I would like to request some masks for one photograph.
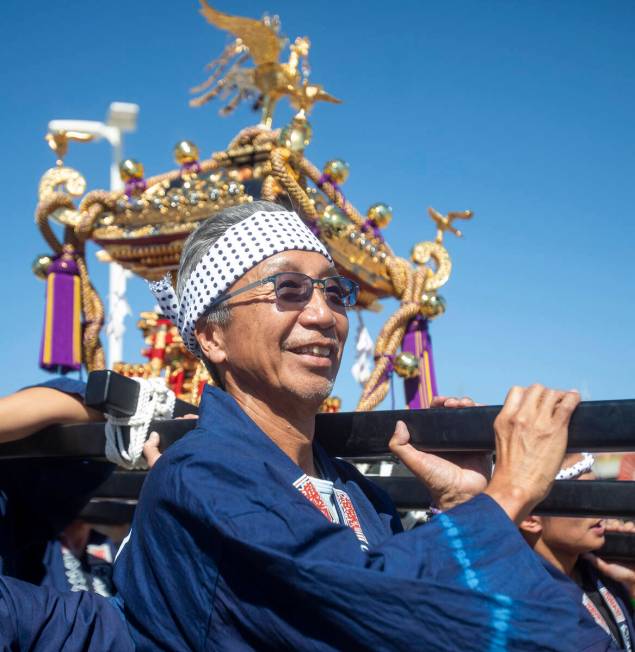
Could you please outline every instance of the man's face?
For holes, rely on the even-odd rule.
[[[322,290],[316,287],[310,299],[305,305],[292,309],[280,307],[276,301],[273,283],[267,283],[228,300],[231,318],[221,334],[225,360],[218,367],[224,370],[228,391],[235,383],[242,391],[268,401],[272,406],[279,404],[283,410],[295,398],[315,410],[330,393],[335,380],[348,330],[348,318],[344,307],[327,301]],[[229,291],[233,292],[251,283],[280,272],[300,272],[314,278],[323,278],[337,274],[335,268],[320,253],[301,251],[290,251],[275,255],[256,265],[232,286]]]
[[[582,554],[599,549],[605,542],[605,529],[603,520],[595,518],[549,517],[542,517],[542,540],[553,550],[561,550],[573,554]],[[578,478],[578,480],[593,480],[596,476],[592,473],[586,473]]]

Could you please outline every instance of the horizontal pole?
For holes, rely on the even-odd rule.
[[[535,513],[543,515],[553,515],[625,518],[635,518],[635,482],[561,480],[555,482],[548,497],[536,508]],[[429,493],[422,483],[411,476],[367,476],[367,478],[387,492],[399,510],[426,509],[431,503]],[[137,500],[147,472],[137,471],[116,471],[93,493],[97,498]]]
[[[348,458],[380,457],[389,455],[388,443],[397,420],[404,420],[411,433],[411,441],[417,448],[431,452],[492,451],[495,447],[493,423],[500,406],[470,408],[411,410],[318,414],[316,418],[316,437],[330,455]],[[569,452],[586,451],[635,451],[635,400],[601,401],[581,403],[572,417],[569,433],[568,448]],[[24,458],[63,457],[104,458],[104,423],[95,423],[54,426],[22,440],[0,445],[0,458]],[[152,422],[150,428],[159,432],[163,450],[197,425],[195,419],[173,419]]]
[[[491,451],[495,449],[494,421],[502,406],[480,406],[469,408],[439,408],[420,410],[399,410],[368,412],[350,412],[316,415],[316,436],[331,455],[345,457],[368,457],[387,454],[389,441],[398,420],[404,421],[411,434],[411,441],[415,447],[431,452],[458,451]],[[627,400],[582,402],[572,416],[569,428],[568,447],[569,452],[591,451],[635,451],[635,400]]]
[[[534,509],[536,514],[555,516],[554,515],[622,518],[635,518],[635,482],[619,481],[598,481],[559,480],[554,483],[548,497]],[[430,505],[430,496],[423,484],[411,476],[366,476],[387,492],[396,506],[401,510],[424,509]]]
[[[619,532],[606,532],[606,541],[603,547],[596,554],[609,561],[631,563],[635,562],[635,533]]]

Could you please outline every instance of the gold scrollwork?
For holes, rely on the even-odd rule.
[[[414,246],[411,255],[413,262],[420,266],[427,266],[429,271],[424,284],[424,290],[435,290],[446,284],[451,273],[452,265],[448,251],[442,245],[437,242],[429,241],[423,241]],[[430,261],[434,262],[434,266],[429,265]]]
[[[86,182],[83,176],[76,170],[69,167],[57,166],[46,171],[39,182],[38,194],[40,202],[55,193],[61,193],[69,195],[73,197],[81,197],[85,191],[86,187]],[[58,208],[50,214],[50,217],[59,223],[68,226],[75,227],[79,221],[80,217],[79,211],[68,208]]]

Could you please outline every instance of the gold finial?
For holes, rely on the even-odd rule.
[[[182,140],[177,143],[174,148],[174,155],[176,162],[180,165],[184,165],[197,163],[199,159],[199,151],[197,146],[193,142],[186,140]]]
[[[450,212],[445,217],[433,208],[429,207],[428,211],[430,218],[437,224],[437,229],[436,242],[440,244],[443,242],[443,238],[445,231],[449,231],[458,237],[462,237],[462,232],[453,226],[452,222],[457,219],[472,219],[473,213],[471,210]]]
[[[349,176],[349,164],[341,159],[333,159],[324,164],[323,170],[323,174],[328,176],[332,180],[339,185],[343,184]]]
[[[132,180],[138,180],[143,179],[144,173],[144,168],[142,163],[134,159],[127,158],[120,163],[119,170],[122,181],[126,182]]]
[[[387,204],[383,202],[379,202],[370,206],[367,212],[368,219],[375,223],[376,226],[382,229],[387,227],[391,221],[393,216],[392,208]]]
[[[312,129],[310,124],[306,119],[305,113],[301,109],[294,117],[289,125],[281,129],[278,139],[279,144],[294,152],[301,152],[307,147],[311,140],[312,134]]]
[[[60,167],[63,165],[63,161],[68,149],[68,141],[84,142],[88,142],[94,139],[93,135],[85,132],[77,131],[56,131],[54,132],[50,132],[45,135],[45,139],[50,147],[55,153],[57,157],[56,165]]]

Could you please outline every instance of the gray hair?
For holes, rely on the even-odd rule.
[[[257,212],[276,212],[288,209],[273,202],[259,200],[248,203],[235,205],[224,209],[207,219],[190,235],[184,244],[182,251],[177,278],[176,290],[177,298],[181,300],[187,282],[197,265],[218,239],[232,226],[248,218]],[[214,324],[224,327],[230,322],[230,309],[227,304],[222,303],[200,318],[205,321],[205,325]],[[203,361],[215,380],[219,380],[217,370],[203,357]]]

